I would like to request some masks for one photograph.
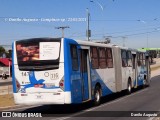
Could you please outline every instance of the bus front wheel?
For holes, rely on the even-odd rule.
[[[94,105],[96,106],[100,105],[101,99],[101,90],[99,86],[96,86],[95,90],[94,91]]]

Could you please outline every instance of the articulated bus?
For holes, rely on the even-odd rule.
[[[150,83],[150,71],[149,60],[148,55],[144,52],[124,47],[120,47],[115,45],[109,44],[105,44],[87,41],[69,39],[67,38],[34,38],[30,39],[15,41],[12,46],[13,48],[13,52],[12,79],[14,95],[14,99],[16,104],[26,104],[30,105],[35,104],[75,104],[93,100],[96,106],[100,104],[101,97],[124,90],[131,94],[133,88],[136,88],[141,85],[144,86],[148,86]]]

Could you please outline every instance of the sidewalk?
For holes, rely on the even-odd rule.
[[[7,85],[8,84],[4,85],[1,85],[0,88],[0,95],[11,94],[13,93],[13,88],[11,84]],[[12,81],[12,78],[10,77],[7,79],[1,79],[0,77],[0,84],[6,83]]]
[[[151,66],[151,70],[154,70],[159,68],[160,66],[160,58],[154,58],[154,62],[155,63],[151,64],[150,68]]]

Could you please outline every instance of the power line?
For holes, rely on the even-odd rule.
[[[155,31],[145,32],[139,33],[131,34],[122,35],[128,37],[130,36],[134,36],[146,34],[158,32],[160,32],[159,30],[153,30]],[[114,35],[112,38],[118,38],[123,36],[116,36],[114,37]]]
[[[127,34],[115,36],[111,35],[113,39],[114,38],[122,38],[124,36],[129,37],[130,36],[134,36],[146,34],[158,32],[160,32],[159,30],[155,30],[148,32],[144,32],[131,34]],[[94,34],[91,36],[95,37],[97,35],[102,35],[106,36],[103,34]],[[82,35],[78,35],[80,36],[71,36],[74,37],[82,37]],[[110,35],[108,32],[107,36],[109,34]]]

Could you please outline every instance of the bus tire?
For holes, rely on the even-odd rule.
[[[147,82],[146,87],[150,87],[151,80],[148,78],[147,77]]]
[[[96,106],[100,105],[101,99],[101,89],[98,85],[95,87],[94,94],[94,105]]]
[[[130,78],[128,81],[127,90],[127,94],[131,94],[132,90],[132,86]]]
[[[147,77],[148,76],[144,75],[143,86],[143,88],[146,88],[147,86]]]
[[[149,87],[150,83],[150,81],[145,74],[143,82],[143,88]]]
[[[147,80],[145,78],[143,81],[143,88],[146,88],[147,86]]]
[[[149,78],[147,82],[147,87],[150,87],[151,80]]]

